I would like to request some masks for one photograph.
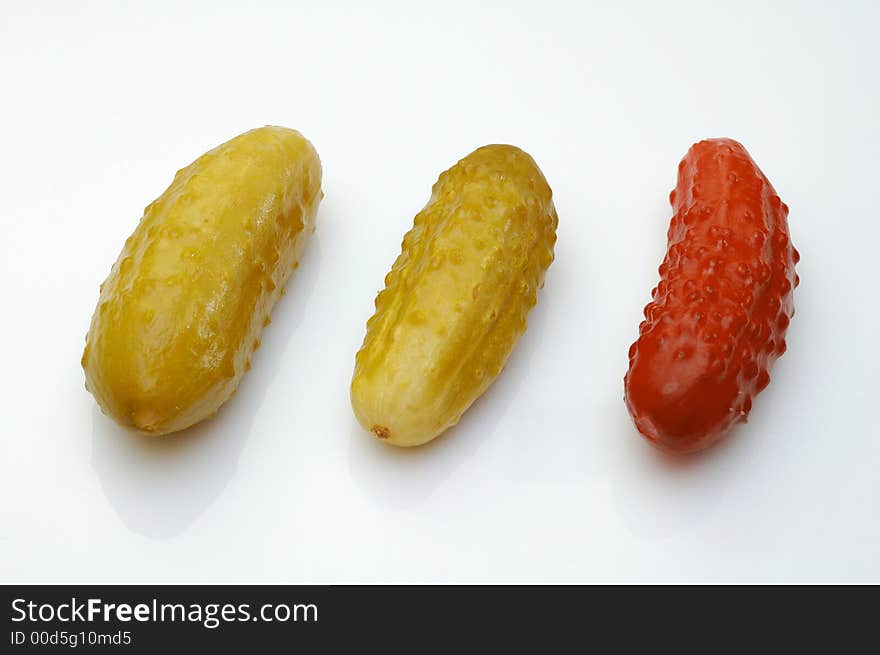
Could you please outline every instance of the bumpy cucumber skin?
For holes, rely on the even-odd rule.
[[[800,257],[792,242],[787,221],[789,209],[741,143],[723,137],[695,143],[679,165],[677,187],[669,194],[674,213],[670,223],[667,254],[659,269],[660,280],[645,311],[645,320],[639,325],[639,337],[629,350],[630,365],[624,381],[626,405],[639,432],[655,446],[671,453],[688,453],[705,449],[723,438],[737,422],[746,422],[756,396],[769,384],[771,366],[787,349],[785,335],[794,313],[794,290],[800,282],[795,267]]]
[[[473,152],[439,177],[427,206],[415,217],[413,228],[403,238],[402,251],[385,280],[386,287],[375,300],[376,312],[367,324],[366,338],[358,353],[351,388],[351,401],[357,420],[383,442],[399,446],[416,446],[430,441],[458,422],[462,415],[500,373],[519,336],[525,331],[527,314],[534,305],[546,271],[552,261],[558,221],[550,187],[531,156],[510,145],[488,145]]]
[[[99,301],[91,322],[82,359],[87,387],[104,412],[123,424],[156,435],[182,430],[212,415],[234,393],[259,343],[258,337],[301,254],[308,235],[314,231],[314,220],[321,197],[321,165],[315,149],[299,132],[281,127],[263,127],[244,133],[215,148],[178,172],[168,189],[148,207],[101,288]]]

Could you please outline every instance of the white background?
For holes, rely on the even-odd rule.
[[[461,581],[880,582],[880,435],[878,431],[878,278],[880,9],[876,3],[689,3],[469,2],[280,3],[273,7],[181,3],[3,2],[0,20],[0,287],[3,376],[0,380],[0,580],[10,582],[430,582]],[[323,160],[325,194],[316,232],[237,395],[215,419],[178,436],[155,440],[130,434],[103,416],[84,387],[79,358],[99,287],[146,204],[162,192],[177,169],[233,135],[264,124],[293,126],[313,141]],[[500,378],[451,431],[428,447],[404,452],[379,444],[359,428],[350,410],[347,386],[374,297],[438,174],[481,144],[513,142],[535,156],[553,189],[559,215],[557,254],[529,326]],[[663,256],[676,166],[692,142],[717,135],[741,140],[791,208],[790,228],[802,259],[788,348],[746,424],[701,457],[662,456],[637,435],[622,400],[627,355]]]

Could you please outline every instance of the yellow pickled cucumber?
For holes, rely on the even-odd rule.
[[[321,164],[314,148],[299,132],[281,127],[264,127],[244,133],[205,154],[177,173],[168,189],[148,207],[101,288],[99,301],[91,322],[82,359],[87,387],[105,412],[121,423],[155,435],[179,431],[210,416],[234,393],[259,343],[258,337],[301,254],[308,235],[314,231],[314,219],[321,197]]]
[[[416,446],[430,441],[458,422],[461,416],[500,373],[517,339],[525,331],[527,314],[534,304],[546,270],[552,261],[558,221],[550,187],[531,156],[510,145],[490,145],[478,149],[440,175],[427,205],[415,218],[413,227],[403,239],[402,251],[385,280],[385,288],[375,300],[376,312],[369,321],[363,346],[357,355],[351,390],[351,402],[358,421],[382,441],[399,446]]]

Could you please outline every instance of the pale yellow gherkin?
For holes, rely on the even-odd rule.
[[[385,288],[376,299],[376,312],[367,324],[366,338],[358,353],[351,388],[352,407],[360,423],[385,443],[401,446],[416,446],[430,441],[457,422],[470,405],[486,390],[502,369],[519,336],[525,331],[527,314],[534,305],[546,270],[553,259],[557,220],[550,187],[531,156],[510,145],[490,145],[478,149],[440,175],[427,205],[415,218],[413,227],[403,239],[402,251],[385,280]]]
[[[243,134],[217,147],[178,172],[166,191],[148,206],[134,233],[130,236],[104,284],[91,322],[82,359],[87,385],[103,411],[121,423],[154,435],[181,430],[213,414],[235,391],[259,342],[258,338],[301,255],[308,235],[313,232],[315,215],[321,198],[321,163],[313,147],[299,132],[281,127],[263,127]]]

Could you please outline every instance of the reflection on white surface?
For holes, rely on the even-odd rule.
[[[96,408],[94,414],[92,446],[94,467],[107,497],[125,525],[132,530],[145,536],[162,539],[175,536],[191,524],[217,497],[235,473],[237,460],[249,433],[249,425],[242,412],[221,411],[218,415],[178,434],[161,437],[142,435],[118,426]],[[237,415],[227,421],[226,413]]]
[[[238,459],[245,445],[267,389],[276,379],[284,351],[307,314],[307,309],[321,266],[321,247],[316,233],[308,243],[300,265],[293,273],[287,285],[287,293],[280,298],[272,314],[272,323],[264,329],[261,347],[252,358],[253,367],[243,378],[235,395],[223,405],[215,416],[178,433],[158,437],[143,435],[118,425],[95,407],[93,420],[92,457],[94,466],[108,499],[127,527],[142,535],[159,539],[174,537],[189,526],[220,494],[235,474]]]
[[[615,454],[621,458],[609,479],[612,485],[615,507],[624,525],[638,538],[663,539],[685,534],[705,524],[719,505],[728,487],[736,482],[736,474],[734,470],[722,471],[718,469],[731,468],[729,449],[737,447],[736,433],[720,442],[713,448],[686,456],[676,456],[658,450],[636,432],[624,405],[614,409],[621,413],[619,433],[609,436],[621,443]]]

